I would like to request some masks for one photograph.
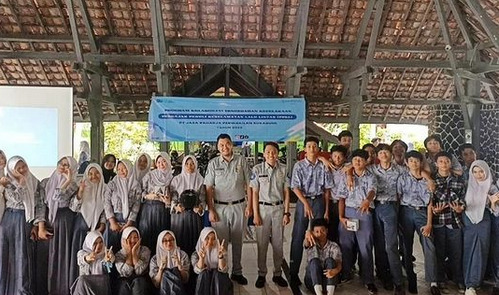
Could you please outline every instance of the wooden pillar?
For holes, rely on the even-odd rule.
[[[297,154],[297,150],[296,152],[297,147],[297,143],[295,142],[286,142],[286,165],[289,176],[291,176],[293,167],[296,162]]]
[[[91,74],[91,91],[87,100],[88,104],[89,115],[91,124],[90,137],[90,143],[91,157],[92,161],[99,163],[103,157],[104,147],[104,131],[103,122],[102,99],[102,76],[95,74]]]
[[[360,94],[360,86],[358,80],[351,80],[349,88],[350,93],[349,112],[350,113],[348,127],[349,131],[352,133],[353,137],[351,148],[352,151],[360,147],[360,122],[362,114],[363,103]]]
[[[162,152],[166,152],[169,153],[170,147],[170,142],[160,142],[160,149],[158,149]]]
[[[479,150],[480,146],[480,113],[481,105],[477,104],[466,104],[467,112],[463,112],[463,116],[469,115],[470,128],[465,130],[465,141],[468,143],[472,143],[477,151]],[[481,86],[479,81],[472,80],[468,80],[466,85],[467,87],[467,95],[471,97],[480,97]]]

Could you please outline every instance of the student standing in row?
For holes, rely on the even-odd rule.
[[[404,260],[408,283],[408,291],[412,294],[417,294],[417,279],[412,260],[414,237],[415,230],[419,236],[424,255],[424,266],[425,280],[431,283],[430,288],[431,295],[440,295],[440,291],[437,285],[436,256],[436,252],[432,234],[433,215],[432,210],[432,194],[428,188],[428,182],[422,175],[422,171],[423,155],[416,151],[409,151],[405,157],[407,164],[408,170],[401,174],[397,181],[397,192],[400,202],[400,217],[399,221],[403,237],[404,245]]]
[[[463,222],[464,226],[463,233],[463,261],[464,283],[466,287],[465,295],[476,295],[476,290],[482,283],[489,259],[489,253],[491,238],[491,221],[490,210],[493,205],[493,201],[499,197],[498,189],[492,182],[492,175],[489,167],[484,161],[478,160],[469,165],[469,177],[467,190],[465,195],[466,209],[463,215]],[[494,252],[490,254],[494,259]],[[494,246],[493,251],[497,251]]]
[[[4,187],[4,195],[6,202],[6,206],[5,211],[0,223],[0,276],[0,293],[6,295],[29,294],[34,294],[34,284],[33,277],[34,264],[33,241],[38,239],[47,240],[50,236],[45,227],[45,211],[44,204],[39,192],[39,181],[30,171],[26,162],[21,156],[12,156],[7,163],[7,176],[0,178],[0,185]]]
[[[266,262],[267,258],[267,250],[270,240],[273,250],[274,269],[272,281],[282,287],[288,287],[286,280],[282,276],[283,246],[283,236],[284,226],[290,223],[289,202],[289,186],[287,178],[286,167],[278,162],[278,155],[279,151],[277,143],[271,142],[265,143],[264,152],[265,162],[257,165],[253,168],[251,179],[251,184],[253,195],[254,221],[255,225],[258,253],[258,276],[255,286],[258,288],[263,288],[266,280],[267,268]]]
[[[318,160],[319,146],[319,140],[315,137],[306,137],[305,144],[306,158],[296,163],[293,169],[291,183],[291,187],[298,198],[296,205],[292,235],[290,257],[290,274],[292,288],[302,285],[298,275],[303,255],[303,243],[310,221],[315,218],[328,218],[329,213],[328,203],[332,182],[328,176],[327,169],[323,163]]]
[[[376,269],[386,289],[390,290],[395,287],[395,295],[400,295],[405,294],[403,287],[402,267],[398,250],[398,239],[397,235],[398,229],[398,217],[399,209],[396,186],[399,176],[404,170],[392,161],[392,156],[390,146],[383,144],[379,144],[378,147],[377,157],[381,163],[370,166],[369,170],[376,177],[377,183],[377,187],[376,198],[374,202],[375,207],[374,212],[374,235],[375,255]]]
[[[464,182],[461,177],[457,176],[452,173],[452,156],[446,152],[439,152],[435,156],[437,170],[434,176],[436,187],[433,202],[433,230],[437,259],[437,268],[438,282],[444,284],[446,280],[445,261],[447,257],[452,268],[448,273],[452,273],[452,280],[464,291],[462,267],[462,226],[461,213],[465,210],[464,195]]]
[[[353,190],[348,190],[345,177],[339,184],[338,193],[340,197],[339,208],[339,217],[340,221],[339,234],[340,245],[342,249],[343,257],[343,279],[347,280],[351,279],[354,262],[355,257],[360,254],[360,264],[362,281],[370,294],[377,294],[377,288],[374,283],[373,248],[373,221],[372,212],[377,183],[374,175],[366,169],[367,161],[369,156],[366,151],[358,149],[352,153],[352,162],[354,182]],[[358,221],[358,228],[354,231],[347,229],[347,221],[354,219]]]
[[[42,198],[44,198],[48,209],[48,222],[52,225],[54,237],[50,240],[48,258],[48,288],[49,294],[56,294],[58,295],[69,294],[69,289],[71,285],[70,278],[71,250],[71,246],[73,234],[73,228],[75,213],[69,207],[71,201],[77,192],[78,186],[76,182],[77,162],[73,157],[63,157],[58,161],[56,169],[49,178],[45,179],[41,182],[42,192]]]

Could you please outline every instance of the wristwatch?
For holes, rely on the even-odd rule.
[[[291,215],[291,213],[290,212],[286,212],[282,215],[290,217]]]

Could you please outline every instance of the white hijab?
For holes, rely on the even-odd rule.
[[[49,211],[49,215],[48,217],[50,222],[53,223],[59,206],[59,202],[57,198],[55,198],[57,190],[61,187],[66,180],[65,176],[58,171],[57,167],[56,169],[52,174],[47,182],[45,189],[45,196]],[[70,171],[71,169],[72,175],[72,179],[71,181],[75,182],[77,174],[77,167],[78,165],[76,160],[70,156],[61,158],[58,162],[58,164],[64,159],[68,160],[69,166]]]
[[[206,252],[205,263],[207,265],[208,269],[217,269],[219,260],[218,258],[218,254],[219,250],[217,241],[215,244],[212,249],[208,250],[209,249],[205,249]],[[215,235],[215,240],[218,241],[218,238],[215,229],[211,227],[205,227],[201,232],[195,248],[195,249],[198,254],[201,250],[204,243],[206,239],[210,233],[214,233]]]
[[[171,185],[177,192],[179,195],[186,190],[193,190],[198,191],[203,184],[204,183],[204,179],[197,169],[198,165],[196,158],[191,155],[187,155],[189,156],[184,157],[182,165],[182,172],[173,178]],[[195,167],[195,171],[192,173],[188,173],[186,167],[186,163],[189,158],[194,162]]]
[[[176,242],[176,238],[173,232],[172,231],[164,230],[158,236],[156,247],[157,263],[159,266],[166,257],[170,257],[167,260],[167,268],[171,268],[175,267],[174,259],[173,258],[178,256],[179,258],[180,256],[179,249],[177,246]],[[166,234],[170,234],[174,239],[174,249],[171,251],[166,250],[163,246],[163,239]]]
[[[123,230],[121,239],[121,243],[123,251],[124,251],[125,247],[124,246],[127,240],[131,233],[136,232],[139,238],[141,237],[139,231],[136,227],[130,226],[128,227],[127,227]]]
[[[25,212],[26,221],[28,222],[32,221],[35,217],[35,194],[37,190],[38,184],[38,179],[28,170],[26,177],[25,175],[26,181],[26,186],[28,193],[25,197],[24,195],[22,201],[24,206]],[[20,185],[14,175],[14,170],[17,163],[21,161],[27,164],[25,160],[20,156],[13,156],[8,160],[7,165],[7,174],[11,182],[14,186],[19,187]]]
[[[467,191],[465,196],[466,208],[465,213],[472,223],[476,224],[482,221],[485,208],[488,197],[488,193],[490,189],[492,183],[492,179],[489,166],[488,167],[487,163],[481,160],[476,160],[471,164],[470,169]],[[474,177],[472,172],[474,167],[479,167],[485,172],[486,178],[485,180],[480,182]]]
[[[105,187],[104,178],[101,167],[95,163],[91,163],[86,169],[84,173],[82,181],[86,182],[82,197],[81,213],[85,221],[91,230],[95,229],[99,223],[100,216],[104,208],[104,196]],[[88,175],[91,168],[95,168],[101,176],[99,181],[100,182],[96,184],[91,182]]]
[[[111,181],[116,182],[117,189],[117,193],[122,201],[122,213],[125,220],[128,218],[130,208],[129,207],[129,201],[128,197],[129,193],[134,187],[138,186],[138,182],[132,174],[132,163],[128,160],[118,160],[117,167],[121,163],[123,163],[128,171],[127,175],[124,179],[118,175]]]
[[[142,180],[145,175],[150,171],[151,163],[152,161],[150,156],[146,153],[142,153],[137,158],[133,167],[133,172],[134,176],[139,183],[142,183]],[[142,156],[146,157],[147,162],[147,166],[146,169],[142,170],[140,169],[138,164],[139,160]]]
[[[86,236],[83,245],[82,249],[86,252],[89,253],[93,252],[94,244],[98,238],[101,238],[103,242],[105,240],[104,239],[102,235],[99,231],[90,231]],[[105,255],[105,247],[103,247],[101,252],[97,253],[95,253],[95,259],[90,265],[91,274],[94,275],[103,274],[102,261],[104,259]]]
[[[170,156],[165,152],[161,152],[159,156],[156,159],[156,166],[157,168],[157,163],[160,158],[164,158],[166,160],[167,164],[167,165],[166,169],[162,170],[158,169],[158,168],[153,170],[149,172],[151,184],[150,188],[155,189],[153,188],[160,187],[165,187],[169,185],[173,177]],[[149,193],[151,192],[147,192],[145,193]]]

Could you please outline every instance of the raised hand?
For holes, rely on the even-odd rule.
[[[73,173],[71,169],[64,169],[66,170],[62,173],[63,175],[66,179],[66,180],[70,180],[72,179],[72,175]]]
[[[178,251],[176,251],[176,254],[172,257],[175,267],[176,267],[180,270],[182,270],[182,266],[181,261],[180,252]]]
[[[160,197],[164,204],[168,206],[171,204],[171,197],[167,195],[160,195]]]
[[[16,170],[13,171],[13,176],[18,179],[20,185],[23,186],[26,184],[26,177],[20,173]]]
[[[203,244],[199,252],[198,251],[198,255],[203,262],[204,262],[204,260],[206,257],[206,246],[207,245]]]
[[[152,200],[156,199],[157,195],[154,193],[150,193],[146,195],[145,194],[145,199],[148,200]]]
[[[96,257],[95,253],[93,251],[91,252],[87,255],[85,256],[85,260],[87,263],[91,263],[95,261]]]
[[[141,242],[141,239],[139,239],[136,244],[132,247],[131,251],[133,256],[137,257],[138,259]]]
[[[133,256],[132,250],[131,241],[130,241],[127,239],[123,245],[123,250],[128,254],[132,254]]]
[[[499,200],[499,192],[492,195],[489,195],[489,199],[492,205],[496,205],[496,204]]]
[[[219,240],[218,241],[218,255],[219,259],[223,258],[225,255],[226,251],[225,247],[224,243],[225,245],[225,240],[222,240],[221,244]]]
[[[181,213],[182,213],[186,210],[185,209],[182,205],[178,204],[175,206],[175,208],[176,212]]]
[[[0,180],[0,185],[4,186],[4,187],[8,185],[10,182],[10,180],[6,177],[1,177]]]
[[[434,205],[432,209],[434,214],[439,214],[445,209],[449,207],[449,204],[443,203],[444,202],[440,202],[435,205]]]
[[[114,260],[114,253],[112,251],[113,246],[112,245],[109,249],[105,249],[105,260],[106,262],[110,262]]]
[[[453,201],[452,203],[451,201],[450,207],[457,213],[462,213],[464,211],[464,207],[460,204],[459,203],[458,201]]]

